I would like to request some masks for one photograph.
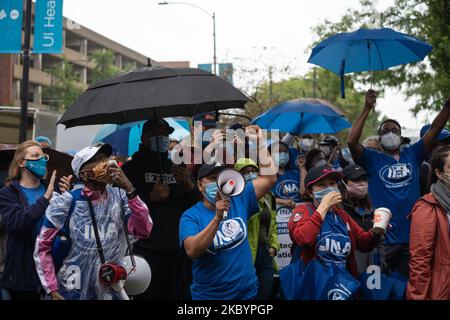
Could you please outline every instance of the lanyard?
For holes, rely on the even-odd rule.
[[[88,204],[93,227],[96,240],[97,248],[100,258],[101,264],[105,264],[106,261],[104,256],[104,252],[98,231],[98,228],[92,203],[87,195],[86,197]],[[121,201],[121,219],[123,223],[124,230],[124,234],[126,239],[128,249],[132,263],[132,267],[135,268],[136,265],[133,253],[132,252],[132,247],[131,243],[129,239],[129,235],[126,220],[124,207],[122,199]]]

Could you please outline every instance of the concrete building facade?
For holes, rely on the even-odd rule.
[[[95,61],[89,60],[89,56],[94,50],[109,49],[114,53],[116,67],[121,69],[127,66],[139,67],[147,65],[148,57],[122,45],[64,17],[63,26],[63,54],[31,54],[30,61],[29,86],[29,94],[28,98],[30,107],[44,109],[48,108],[48,102],[42,94],[42,88],[52,86],[52,75],[48,72],[53,66],[62,65],[64,56],[73,66],[79,75],[79,82],[81,86],[87,87],[91,82],[91,77],[92,71],[95,67]],[[0,54],[0,106],[20,106],[20,94],[22,74],[23,69],[21,55],[17,54]],[[157,61],[150,59],[152,65],[158,65]],[[33,44],[33,36],[31,36],[31,49]],[[33,5],[33,16],[32,21],[34,21],[34,2]],[[21,38],[24,39],[24,31]]]

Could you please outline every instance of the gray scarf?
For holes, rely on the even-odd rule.
[[[430,190],[432,194],[439,203],[444,209],[447,214],[447,216],[450,225],[450,190],[448,186],[443,182],[439,180],[431,186]]]

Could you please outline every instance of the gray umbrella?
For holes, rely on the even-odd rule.
[[[191,116],[202,113],[232,108],[244,108],[245,103],[250,100],[247,96],[224,79],[205,71],[192,68],[172,68],[148,66],[123,73],[101,81],[91,86],[72,104],[59,121],[68,128],[75,126],[110,123],[120,124],[157,117],[186,116]]]

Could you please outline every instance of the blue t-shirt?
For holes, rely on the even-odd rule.
[[[351,249],[351,240],[349,234],[349,227],[345,221],[331,210],[327,214],[322,224],[320,233],[317,237],[316,248],[317,256],[327,263],[333,263],[345,269],[346,265]]]
[[[297,203],[301,202],[300,201],[299,193],[300,185],[299,178],[300,180],[299,170],[286,170],[284,175],[278,174],[276,182],[271,191],[277,198],[287,199],[291,199]]]
[[[193,300],[245,300],[254,298],[257,293],[258,283],[247,234],[247,221],[251,215],[259,211],[258,203],[252,183],[248,183],[241,195],[231,198],[231,204],[227,219],[220,223],[212,244],[210,248],[198,258],[193,260],[192,268],[193,282],[191,288]],[[179,227],[180,241],[181,247],[186,238],[197,235],[211,222],[216,212],[206,208],[203,202],[199,202],[182,214]]]
[[[40,197],[44,196],[46,189],[41,183],[37,188],[27,188],[23,186],[20,185],[20,188],[23,193],[24,194],[29,206],[31,206],[35,204]],[[35,238],[39,235],[45,216],[43,215],[41,219],[38,221],[33,229],[33,238]]]
[[[415,203],[420,197],[419,167],[426,157],[425,147],[423,141],[419,140],[418,142],[402,150],[398,161],[386,154],[370,149],[364,148],[363,156],[357,161],[369,174],[369,192],[374,208],[382,207],[386,207],[390,209],[392,214],[391,224],[393,229],[387,229],[387,240],[388,244],[396,244],[409,243],[410,226],[410,222],[407,218]]]

